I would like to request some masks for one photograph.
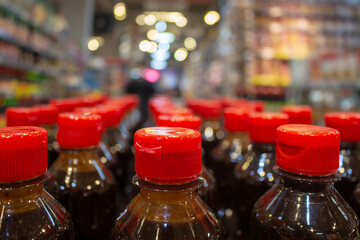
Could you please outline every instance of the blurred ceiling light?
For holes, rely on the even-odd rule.
[[[114,16],[116,20],[121,21],[125,19],[126,17],[126,5],[124,3],[120,2],[121,3],[117,3],[114,7],[113,10]]]
[[[147,15],[144,20],[145,24],[150,26],[154,24],[155,24],[156,20],[157,20],[155,16],[151,14],[149,15]]]
[[[188,54],[188,51],[184,48],[180,48],[176,50],[174,54],[174,57],[176,61],[183,61],[187,58]]]
[[[145,17],[147,17],[143,14],[141,14],[137,16],[136,19],[136,23],[141,26],[145,25]]]
[[[210,11],[205,14],[204,19],[205,23],[209,25],[213,25],[219,21],[220,19],[220,14],[218,12],[214,11]]]
[[[187,18],[183,16],[180,16],[175,19],[175,24],[179,27],[184,27],[186,26],[188,22]]]
[[[166,68],[167,66],[167,61],[159,60],[153,60],[150,62],[150,66],[154,69],[158,70],[162,70]]]
[[[167,24],[165,22],[161,21],[160,21],[156,23],[155,28],[158,32],[164,32],[167,28]]]
[[[150,29],[147,33],[147,35],[148,39],[153,40],[157,40],[159,35],[159,32],[158,31],[154,29]]]
[[[151,43],[147,40],[142,40],[144,41],[141,41],[139,45],[139,49],[143,52],[145,52],[149,51],[150,47],[151,47]]]
[[[270,16],[275,17],[281,17],[283,15],[282,8],[280,7],[274,6],[276,7],[271,7],[269,8],[269,12]]]
[[[160,72],[158,70],[152,69],[144,69],[143,74],[144,79],[152,83],[157,82],[159,80],[160,76]]]
[[[175,23],[177,18],[180,17],[184,16],[183,15],[182,13],[178,12],[167,12],[166,15],[166,21],[169,22]]]
[[[163,33],[159,33],[158,38],[156,40],[157,42],[162,43],[162,42],[169,43],[173,43],[175,40],[175,35],[173,33],[167,32],[161,32]]]
[[[271,33],[278,34],[282,32],[283,28],[281,23],[277,22],[273,22],[269,24],[270,31]]]
[[[103,37],[97,36],[93,36],[95,37],[91,37],[88,41],[88,49],[91,51],[96,51],[99,47],[103,46],[104,42],[104,41]]]
[[[152,59],[161,61],[168,60],[170,57],[170,52],[168,51],[159,50],[155,51],[155,52],[151,54],[151,57]]]
[[[150,44],[149,48],[147,52],[152,53],[156,51],[157,51],[158,46],[156,42],[151,41]]]
[[[189,37],[185,39],[184,42],[184,46],[190,51],[195,50],[197,45],[196,40],[194,38],[190,37]]]
[[[159,50],[166,51],[168,51],[170,48],[170,44],[166,42],[160,42],[158,46]]]

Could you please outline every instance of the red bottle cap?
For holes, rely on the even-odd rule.
[[[10,127],[0,128],[0,182],[17,181],[35,178],[45,173],[47,168],[47,133],[45,129],[37,127],[23,126],[16,127]]]
[[[311,124],[313,123],[312,118],[312,109],[310,106],[302,105],[295,105],[291,106],[284,106],[281,111],[289,116],[289,123],[294,124]]]
[[[41,105],[37,106],[37,107],[39,111],[39,125],[44,125],[55,124],[57,120],[58,114],[58,110],[56,106],[54,105],[49,104],[47,105]]]
[[[39,124],[39,109],[34,107],[27,107],[29,108],[23,107],[8,107],[6,110],[6,114],[7,126],[38,126]]]
[[[217,119],[221,117],[222,103],[219,101],[214,100],[196,99],[192,99],[187,101],[187,106],[191,109],[202,118]]]
[[[340,134],[338,130],[331,128],[318,126],[298,124],[281,125],[277,130],[276,162],[279,168],[290,172],[309,175],[325,175],[334,174],[337,170],[339,166]]]
[[[355,142],[360,141],[360,113],[356,112],[333,112],[325,114],[325,123],[327,127],[329,127],[337,129],[340,133],[341,141],[350,142]]]
[[[57,122],[58,126],[57,141],[61,147],[70,148],[81,148],[93,146],[97,145],[101,141],[102,125],[102,121],[101,116],[94,114],[85,115],[78,113],[63,113],[59,115]]]
[[[96,107],[92,107],[76,108],[75,111],[76,113],[89,114],[96,114],[101,116],[102,117],[103,125],[105,128],[119,125],[121,119],[124,112],[122,108],[105,105],[99,105]]]
[[[183,108],[175,106],[161,106],[163,107],[158,107],[154,108],[154,111],[153,111],[156,117],[163,115],[192,115],[193,113],[193,111],[189,109],[185,108]]]
[[[157,118],[157,125],[161,127],[180,127],[187,128],[199,131],[201,124],[201,120],[199,117],[192,115],[183,116],[181,115],[162,115],[158,117]]]
[[[249,127],[249,113],[246,111],[242,109],[231,107],[224,109],[224,126],[227,131],[232,132],[247,132]]]
[[[50,104],[55,105],[57,108],[59,113],[68,112],[72,112],[75,108],[84,106],[84,103],[82,99],[80,98],[69,98],[65,99],[54,99],[50,100]]]
[[[276,139],[276,129],[281,125],[288,124],[289,119],[287,115],[283,113],[261,112],[263,113],[251,113],[249,120],[249,134],[250,138],[253,142],[264,143],[274,143],[275,145]]]
[[[265,102],[263,101],[258,100],[256,101],[251,101],[247,103],[248,107],[253,109],[256,112],[263,112],[265,108]]]
[[[181,128],[159,127],[155,127],[153,128],[146,128],[138,130],[135,134],[135,170],[139,178],[150,182],[165,183],[181,183],[191,181],[199,177],[201,172],[201,134],[197,131],[191,129]]]

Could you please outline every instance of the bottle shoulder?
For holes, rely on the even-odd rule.
[[[265,231],[264,229],[275,229],[278,233],[289,237],[295,234],[303,233],[307,236],[327,236],[334,233],[334,236],[348,236],[348,234],[357,234],[352,236],[358,236],[358,228],[359,222],[355,213],[334,188],[329,193],[312,193],[302,192],[291,189],[283,188],[280,183],[276,184],[256,202],[253,211],[252,222],[253,226],[258,226],[258,231]]]
[[[117,220],[113,232],[114,239],[163,239],[169,240],[192,239],[223,239],[223,232],[221,224],[216,218],[214,214],[201,199],[197,196],[192,200],[174,204],[170,204],[146,201],[139,193],[127,207]],[[128,238],[122,237],[127,236]]]

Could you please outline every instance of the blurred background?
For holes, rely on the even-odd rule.
[[[144,96],[162,93],[181,98],[195,97],[212,98],[221,96],[265,100],[268,110],[278,110],[283,104],[311,104],[314,108],[314,118],[329,110],[357,110],[360,84],[360,0],[324,0],[320,1],[306,0],[125,0],[0,0],[0,113],[2,117],[7,106],[30,106],[40,103],[46,103],[49,99],[79,96],[91,93],[102,92],[111,96],[117,96],[127,93],[135,93]],[[0,125],[5,125],[3,119]]]

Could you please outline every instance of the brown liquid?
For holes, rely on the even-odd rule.
[[[75,229],[75,235],[76,239],[108,239],[110,235],[112,225],[117,213],[116,208],[116,191],[113,177],[109,170],[98,160],[96,160],[97,156],[96,148],[86,152],[86,150],[70,151],[64,154],[62,149],[59,159],[54,164],[50,171],[52,175],[48,188],[49,192],[69,211],[73,221]],[[66,163],[73,161],[72,164],[67,166]],[[77,164],[73,164],[75,159],[78,161]]]
[[[214,209],[215,205],[215,193],[216,181],[212,173],[205,167],[207,166],[202,165],[202,169],[201,176],[204,182],[203,184],[200,188],[198,192],[199,196],[204,200],[211,209]]]
[[[42,185],[49,177],[44,175],[37,178],[24,182],[4,184],[0,184],[0,240],[7,240],[28,239],[41,240],[70,240],[74,239],[74,234],[73,225],[70,217],[63,207],[58,204],[44,189]]]
[[[251,239],[258,240],[281,240],[285,239],[296,240],[322,239],[326,240],[333,239],[344,240],[357,239],[359,236],[359,222],[354,212],[333,187],[332,180],[328,180],[313,182],[309,179],[302,181],[296,180],[297,176],[287,175],[285,178],[283,174],[281,183],[276,184],[264,195],[257,201],[254,208],[251,223]]]

